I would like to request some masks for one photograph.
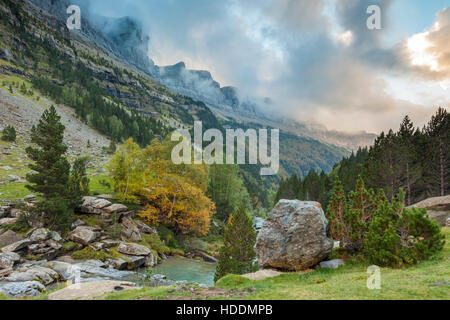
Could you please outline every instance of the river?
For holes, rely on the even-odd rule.
[[[194,260],[185,258],[175,257],[170,257],[157,266],[153,268],[153,273],[166,275],[169,280],[196,282],[210,286],[214,286],[214,275],[216,267],[215,263],[204,262],[203,260]]]

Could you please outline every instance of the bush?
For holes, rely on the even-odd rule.
[[[429,258],[443,248],[443,236],[437,223],[428,218],[425,209],[404,209],[405,192],[401,188],[397,198],[389,202],[381,189],[376,195],[374,191],[365,189],[363,179],[359,177],[356,187],[356,191],[350,193],[347,198],[341,184],[337,179],[327,211],[327,215],[329,219],[331,236],[336,240],[341,241],[341,246],[349,253],[364,253],[359,258],[365,258],[371,263],[381,266],[399,267],[405,265],[410,265]]]
[[[364,245],[363,249],[368,260],[372,263],[381,266],[398,267],[415,264],[422,260],[428,259],[436,253],[443,249],[444,241],[444,237],[439,226],[436,221],[429,219],[425,209],[403,209],[404,192],[400,192],[398,199],[391,204],[387,201],[382,204],[380,209],[376,214],[369,226],[369,230],[365,236]]]
[[[164,244],[158,236],[159,235],[151,234],[143,234],[142,237],[142,242],[141,244],[146,246],[152,249],[158,253],[159,254],[161,254],[170,255],[171,251],[172,250],[168,247],[164,245]]]
[[[178,238],[180,245],[181,249],[182,249],[186,252],[205,251],[209,250],[208,249],[208,243],[203,240],[202,239],[189,236],[179,236]]]
[[[160,239],[163,241],[164,241],[165,245],[171,248],[179,248],[179,246],[178,242],[175,238],[175,236],[173,232],[169,229],[166,227],[162,225],[161,225],[157,227],[157,231]]]
[[[368,224],[371,220],[379,202],[378,199],[384,197],[379,193],[376,197],[373,190],[366,190],[363,179],[359,176],[355,189],[357,190],[351,193],[346,197],[342,183],[336,179],[331,198],[327,210],[327,217],[330,222],[330,232],[332,237],[336,240],[340,241],[342,247],[346,248],[350,252],[358,252],[361,248],[363,243],[364,235],[367,232]]]
[[[16,140],[16,131],[14,127],[9,125],[10,126],[5,127],[2,132],[2,140],[10,142],[15,142]]]

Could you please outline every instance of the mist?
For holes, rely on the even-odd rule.
[[[96,15],[111,17],[131,16],[139,22],[149,37],[148,56],[159,66],[173,65],[183,60],[187,68],[182,73],[182,81],[194,84],[192,88],[211,98],[209,102],[222,103],[223,98],[217,84],[236,87],[241,100],[258,101],[257,105],[266,112],[307,123],[312,126],[321,125],[329,129],[345,131],[366,131],[375,133],[397,127],[403,116],[407,114],[420,126],[433,113],[438,105],[448,106],[450,99],[449,91],[439,89],[439,82],[432,82],[428,73],[413,66],[405,49],[405,38],[400,38],[388,47],[385,40],[393,30],[389,14],[395,0],[376,1],[383,13],[383,29],[371,31],[366,28],[366,8],[375,1],[361,1],[345,0],[337,2],[328,0],[311,1],[293,0],[275,0],[264,2],[253,0],[227,0],[223,1],[185,0],[139,0],[89,1],[89,11]],[[430,85],[436,88],[436,94],[425,102],[420,99],[404,99],[401,86],[411,82],[420,85]],[[199,74],[186,71],[189,69],[209,71],[214,80],[198,78]],[[449,71],[442,71],[439,76],[439,81],[450,79]],[[442,42],[438,34],[435,38]]]

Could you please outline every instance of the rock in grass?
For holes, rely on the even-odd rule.
[[[5,218],[9,216],[11,209],[11,207],[7,206],[1,206],[0,209],[0,219],[3,218]]]

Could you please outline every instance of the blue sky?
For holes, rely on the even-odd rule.
[[[448,107],[450,103],[450,11],[450,0],[217,0],[91,0],[91,9],[96,13],[108,16],[132,16],[141,21],[150,38],[149,56],[160,66],[184,61],[188,68],[208,70],[223,85],[236,86],[242,95],[261,98],[270,97],[277,113],[303,121],[320,123],[331,129],[350,131],[363,131],[378,132],[397,126],[407,113],[421,127],[438,106]],[[367,6],[378,3],[385,23],[382,30],[368,30],[366,26]]]
[[[432,25],[436,18],[436,13],[445,8],[450,6],[450,0],[395,0],[393,3],[389,13],[392,29],[390,42],[399,41],[404,34],[410,35],[421,32],[425,29]]]

